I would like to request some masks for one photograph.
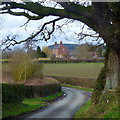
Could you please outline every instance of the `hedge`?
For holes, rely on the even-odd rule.
[[[30,86],[22,84],[2,84],[2,103],[11,103],[20,102],[25,98],[41,97],[45,97],[45,96],[54,94],[60,91],[61,91],[61,87],[60,84],[56,83],[55,84],[51,84],[42,86],[38,85],[32,85]]]
[[[79,86],[87,88],[94,88],[96,84],[96,78],[83,78],[69,77],[55,76],[50,76],[52,77],[59,81],[59,82],[63,84],[67,84],[72,85]]]
[[[91,63],[104,62],[104,59],[91,59],[77,60],[64,60],[60,59],[62,60],[38,60],[35,62],[44,63]]]
[[[91,63],[104,62],[104,58],[100,59],[81,59],[79,60],[75,59],[77,60],[73,60],[69,59],[71,60],[67,59],[69,60],[62,59],[48,60],[34,60],[34,62],[45,63]],[[9,63],[9,61],[2,61],[2,65],[3,64]]]
[[[26,91],[26,97],[28,98],[37,97],[41,96],[39,97],[44,97],[49,95],[54,94],[60,91],[61,91],[61,87],[60,84],[56,83],[52,84],[50,84],[42,86],[36,85],[32,85],[28,86],[27,84],[26,89],[27,93]]]
[[[20,102],[21,102],[24,97],[26,96],[26,90],[25,85],[21,84],[11,84],[13,85],[9,84],[2,84],[2,102],[5,103]]]

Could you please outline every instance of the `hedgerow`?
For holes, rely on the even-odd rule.
[[[11,103],[20,102],[25,98],[30,98],[43,97],[45,96],[54,94],[60,91],[61,91],[61,87],[60,84],[56,83],[55,84],[51,84],[42,86],[38,85],[30,85],[32,86],[21,84],[2,84],[2,103]]]

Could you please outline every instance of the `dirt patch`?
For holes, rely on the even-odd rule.
[[[35,79],[29,80],[25,82],[25,85],[43,85],[50,84],[59,83],[57,80],[51,77],[45,77],[42,79]]]

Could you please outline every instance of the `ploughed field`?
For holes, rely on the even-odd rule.
[[[97,78],[98,75],[100,71],[103,66],[103,63],[54,63],[50,64],[45,64],[44,67],[44,75],[51,76],[56,76],[69,77],[73,77],[84,78],[82,77],[89,78]]]

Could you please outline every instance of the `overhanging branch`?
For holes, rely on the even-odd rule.
[[[57,9],[49,7],[42,6],[42,5],[36,2],[37,3],[31,2],[24,2],[24,4],[20,3],[10,2],[5,3],[4,1],[4,4],[8,7],[4,7],[3,10],[14,9],[18,8],[21,9],[26,10],[32,13],[42,17],[51,15],[55,16],[59,16],[61,17],[73,19],[78,20],[85,23],[86,24],[91,27],[94,26],[95,21],[94,18],[94,14],[93,10],[91,6],[87,7],[79,5],[73,3],[67,4],[60,2],[59,4],[63,6],[64,9]],[[21,14],[25,15],[23,13],[19,13],[17,14]],[[62,5],[65,4],[64,6]],[[27,15],[26,16],[27,18]],[[29,17],[28,18],[29,20]]]
[[[2,14],[6,14],[6,13],[16,16],[24,16],[28,18],[30,20],[38,20],[44,18],[41,16],[32,16],[24,12],[14,12],[10,10],[9,10],[5,12],[2,12]]]
[[[54,32],[55,28],[55,22],[60,20],[64,18],[58,17],[60,18],[57,18],[51,21],[44,23],[39,31],[34,34],[33,34],[29,37],[26,39],[19,41],[16,40],[16,35],[14,38],[14,35],[11,39],[9,35],[3,43],[2,42],[3,47],[5,45],[6,46],[5,49],[7,49],[12,46],[14,46],[18,44],[21,44],[22,43],[33,39],[41,33],[41,35],[44,37],[42,37],[46,42],[49,38],[50,39],[52,33]],[[50,31],[48,31],[48,36],[47,39],[43,32],[47,24],[48,25],[49,24],[52,24],[52,30]]]

